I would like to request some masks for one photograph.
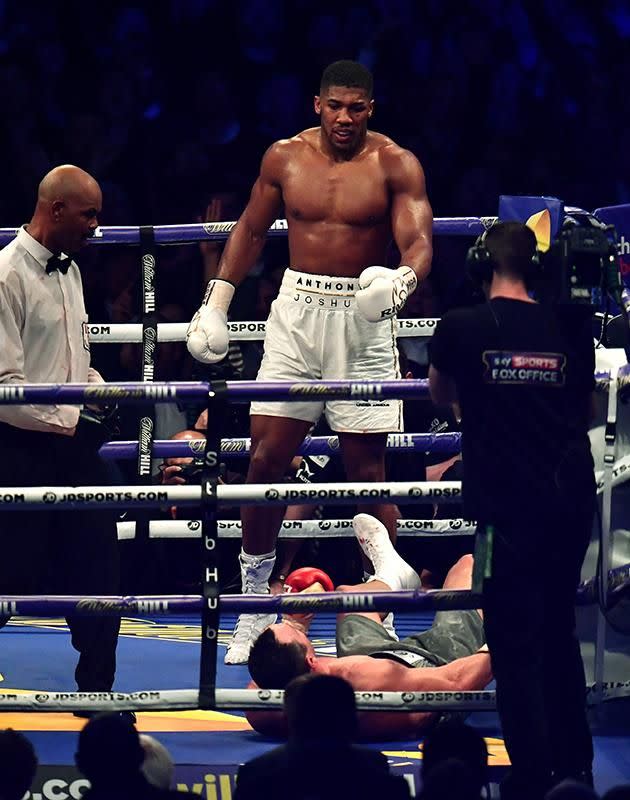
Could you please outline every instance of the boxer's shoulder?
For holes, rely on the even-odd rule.
[[[268,149],[267,154],[272,153],[277,156],[294,157],[302,151],[306,151],[319,148],[319,128],[311,128],[302,131],[291,137],[276,140]]]
[[[415,178],[423,175],[422,167],[417,157],[410,151],[401,146],[388,137],[382,136],[382,140],[374,148],[377,153],[381,167],[387,176],[391,177],[402,176],[411,178]]]
[[[290,138],[280,139],[269,146],[263,158],[261,171],[263,175],[281,177],[289,165],[295,165],[295,160],[307,157],[315,148],[311,129],[300,133]]]

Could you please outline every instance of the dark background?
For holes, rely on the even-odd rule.
[[[6,0],[0,3],[0,157],[1,161],[0,226],[18,225],[30,218],[38,180],[55,164],[70,162],[85,168],[101,182],[104,192],[103,224],[159,224],[192,222],[202,215],[214,194],[230,192],[231,219],[244,204],[263,152],[270,143],[318,123],[311,106],[322,68],[339,57],[360,60],[374,71],[376,110],[372,125],[412,150],[424,166],[435,216],[496,214],[498,194],[548,194],[585,208],[630,201],[627,88],[630,84],[630,8],[623,0],[576,3],[565,0],[464,0],[456,3],[440,0],[368,0],[330,3],[307,0],[168,0],[140,3],[37,2]],[[130,294],[139,273],[131,251],[96,252],[82,255],[89,311],[93,321],[136,316],[138,305]],[[160,267],[160,305],[168,304],[167,315],[186,319],[197,306],[203,280],[197,248],[173,249]],[[266,256],[264,268],[287,264],[281,246]],[[444,288],[437,269],[439,305],[452,303]],[[436,266],[452,259],[449,248],[438,247]],[[187,279],[182,280],[182,262],[186,262]]]
[[[274,141],[319,123],[311,104],[324,66],[340,58],[359,60],[374,72],[376,107],[372,126],[413,151],[422,163],[435,216],[496,215],[499,194],[551,195],[586,209],[630,201],[630,165],[628,136],[630,69],[630,7],[624,0],[579,3],[568,0],[417,0],[367,0],[329,3],[310,0],[157,0],[145,3],[0,0],[0,227],[16,226],[30,220],[38,182],[52,166],[72,162],[93,174],[104,190],[102,225],[138,225],[194,222],[204,218],[236,219],[246,201],[264,150]],[[138,322],[141,308],[138,248],[89,247],[78,256],[91,322]],[[200,303],[212,254],[191,245],[158,249],[158,314],[160,321],[187,321]],[[463,280],[463,260],[469,239],[438,237],[430,281],[413,295],[405,311],[409,317],[438,315],[470,297]],[[265,249],[263,259],[239,291],[231,310],[234,319],[265,319],[287,260],[285,240],[272,240]],[[140,348],[135,345],[93,345],[92,361],[108,381],[140,378]],[[159,346],[155,380],[207,378],[181,343]],[[224,376],[253,378],[260,358],[260,342],[237,346]],[[123,410],[121,438],[137,438],[137,411]],[[242,407],[224,435],[248,435],[247,412]],[[121,462],[119,480],[133,480],[134,462]],[[176,419],[165,435],[169,435],[183,426]],[[199,409],[188,409],[189,425]]]

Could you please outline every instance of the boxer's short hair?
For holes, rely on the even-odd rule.
[[[269,628],[263,631],[254,644],[250,652],[248,663],[250,674],[252,678],[260,688],[269,689],[284,689],[289,682],[300,675],[310,672],[306,659],[306,646],[297,642],[281,643],[276,639],[273,629]]]
[[[323,72],[320,83],[320,91],[328,88],[331,86],[338,86],[364,89],[369,97],[372,98],[373,88],[373,77],[370,71],[360,63],[348,60],[340,60],[330,64]]]

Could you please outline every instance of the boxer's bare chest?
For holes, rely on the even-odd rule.
[[[389,215],[390,201],[386,178],[375,154],[347,161],[333,162],[318,153],[306,152],[287,166],[282,186],[286,217],[291,222],[326,222],[362,227],[379,226]]]

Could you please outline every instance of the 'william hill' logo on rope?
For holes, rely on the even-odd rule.
[[[0,386],[0,401],[5,400],[9,400],[13,399],[18,400],[24,399],[25,395],[23,388],[12,386]]]

